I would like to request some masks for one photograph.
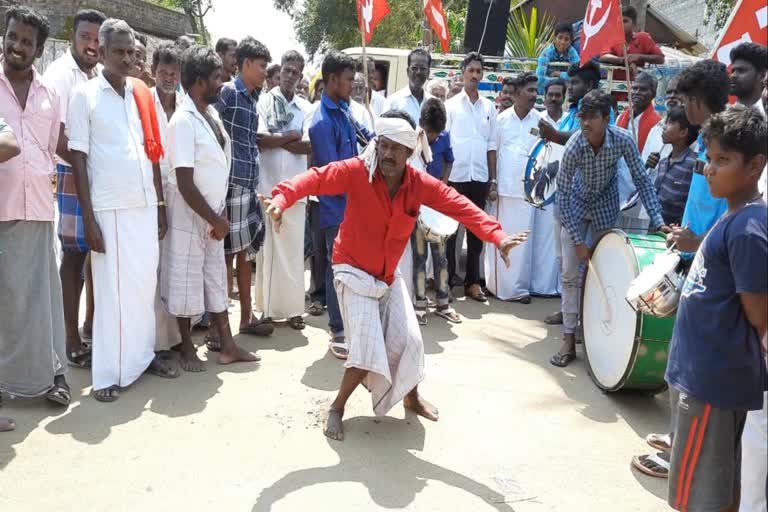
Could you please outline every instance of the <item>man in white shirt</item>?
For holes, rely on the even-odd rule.
[[[498,198],[489,204],[488,211],[499,220],[505,232],[521,232],[530,230],[533,219],[534,208],[524,200],[523,177],[527,163],[529,151],[538,140],[537,136],[531,133],[532,129],[537,127],[541,116],[534,108],[537,95],[538,77],[533,73],[527,71],[514,79],[513,105],[499,115],[497,128],[498,150]],[[531,245],[511,257],[508,267],[496,248],[486,244],[484,260],[487,289],[500,300],[518,301],[524,304],[530,304],[532,261]]]
[[[176,370],[154,354],[155,338],[155,318],[154,309],[159,253],[158,238],[164,237],[166,228],[165,210],[159,165],[152,163],[147,153],[153,147],[144,142],[150,134],[144,133],[133,89],[144,85],[128,78],[133,65],[134,37],[132,29],[122,20],[108,19],[102,25],[99,32],[99,52],[105,64],[100,76],[76,88],[71,99],[66,126],[77,192],[82,210],[86,240],[92,252],[92,266],[96,303],[93,332],[94,348],[92,363],[93,395],[99,401],[112,402],[118,399],[120,390],[134,382],[145,370],[164,377],[178,377]],[[149,101],[145,115],[155,115],[154,104]]]
[[[62,287],[66,336],[67,357],[73,366],[87,368],[91,365],[91,351],[83,344],[78,327],[80,304],[84,273],[86,284],[87,308],[83,332],[84,337],[90,338],[92,334],[93,314],[93,297],[90,267],[85,264],[89,250],[86,242],[80,206],[75,189],[71,165],[61,157],[57,157],[57,193],[58,215],[57,234],[61,244],[61,263],[59,271]],[[60,100],[61,130],[59,145],[64,151],[68,147],[65,128],[70,98],[74,87],[93,78],[99,73],[98,54],[98,31],[106,16],[98,11],[88,9],[78,11],[74,18],[69,50],[47,67],[43,80],[56,90]]]
[[[279,85],[261,95],[258,103],[261,171],[258,189],[261,196],[271,197],[274,186],[307,170],[307,155],[311,154],[311,147],[308,135],[308,127],[312,110],[310,104],[295,93],[297,83],[301,80],[304,66],[304,58],[292,49],[282,56],[279,77]],[[263,248],[256,256],[255,301],[256,310],[262,312],[265,319],[287,319],[290,327],[299,331],[305,327],[302,315],[304,308],[304,242],[306,211],[306,198],[284,212],[278,233],[270,217],[265,216],[265,238]]]
[[[365,97],[368,91],[363,72],[357,71],[354,76],[352,91],[350,95],[349,112],[353,119],[359,123],[372,133],[375,131],[375,121],[376,117],[373,113],[371,105],[367,110],[365,106]],[[360,154],[366,148],[358,142],[358,150]]]
[[[374,88],[375,61],[371,57],[367,57],[368,73],[368,92],[370,105],[374,118],[380,117],[386,110],[385,108],[386,96]],[[357,64],[357,71],[363,72],[363,68],[362,57],[360,57]]]
[[[167,148],[169,122],[176,111],[182,103],[184,95],[179,89],[180,79],[180,51],[174,43],[164,43],[157,48],[153,54],[151,68],[156,84],[152,89],[161,137],[163,147],[166,151],[159,163],[164,194],[167,190],[170,170],[169,156]],[[167,351],[181,342],[175,320],[164,308],[160,299],[160,278],[159,276],[155,304],[156,326],[156,351]],[[163,253],[166,240],[161,240],[160,245],[160,259],[162,260]],[[182,359],[182,367],[188,371],[195,370]]]
[[[223,240],[229,231],[229,223],[225,216],[225,204],[228,185],[231,154],[231,142],[215,108],[221,86],[222,66],[220,57],[211,48],[196,46],[184,52],[181,74],[183,85],[188,94],[171,119],[168,131],[168,157],[172,168],[167,187],[169,229],[162,257],[161,292],[163,302],[168,311],[176,317],[182,341],[179,347],[182,369],[195,372],[205,369],[191,338],[191,319],[209,311],[221,346],[218,358],[220,364],[257,361],[259,357],[238,347],[234,342],[228,320],[227,280]]]
[[[558,78],[547,83],[545,87],[545,95],[544,100],[545,110],[542,115],[543,119],[555,127],[557,127],[563,115],[563,106],[567,85],[564,80]]]
[[[496,163],[497,147],[497,115],[494,103],[488,99],[480,96],[478,87],[483,75],[484,59],[478,52],[469,52],[460,65],[464,87],[462,91],[448,100],[445,104],[448,116],[447,130],[450,134],[455,160],[449,180],[449,184],[480,208],[485,209],[486,199],[495,200],[497,196]],[[482,241],[471,233],[467,233],[467,269],[464,282],[466,295],[476,301],[485,302],[486,298],[480,285],[480,259],[483,247]],[[456,276],[456,235],[448,240],[448,264],[450,281]]]
[[[409,84],[408,86],[390,95],[387,99],[383,111],[398,110],[406,111],[417,126],[419,125],[422,105],[426,99],[433,96],[423,89],[429,77],[431,62],[431,55],[425,48],[416,48],[410,52],[407,58],[407,73]]]

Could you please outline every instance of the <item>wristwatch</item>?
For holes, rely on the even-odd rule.
[[[495,179],[491,179],[490,182],[493,185],[497,185],[497,180]]]

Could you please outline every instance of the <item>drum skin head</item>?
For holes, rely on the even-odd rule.
[[[609,232],[599,242],[593,253],[585,281],[583,299],[583,323],[585,348],[593,377],[601,388],[612,390],[619,386],[633,360],[635,352],[635,339],[639,317],[626,301],[625,297],[631,281],[638,275],[638,265],[632,247],[621,232]],[[595,276],[595,272],[599,273],[600,279]],[[601,280],[605,290],[600,286]]]

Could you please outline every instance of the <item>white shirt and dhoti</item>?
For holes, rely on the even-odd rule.
[[[224,241],[215,239],[211,236],[212,226],[189,206],[179,190],[177,172],[179,168],[188,168],[193,170],[193,182],[211,209],[219,214],[224,211],[229,179],[229,172],[231,157],[231,142],[215,108],[207,107],[207,114],[217,127],[224,142],[223,148],[209,122],[197,109],[191,97],[187,96],[170,121],[167,150],[170,167],[166,196],[168,220],[168,230],[164,243],[160,275],[161,279],[160,292],[163,305],[168,313],[175,317],[194,318],[205,312],[220,313],[227,311],[228,301]]]
[[[499,114],[497,126],[498,149],[497,172],[497,200],[487,204],[486,211],[497,219],[506,233],[516,233],[530,229],[533,221],[534,208],[525,200],[523,178],[530,148],[537,142],[538,138],[531,134],[531,129],[537,127],[541,116],[535,109],[531,109],[524,118],[520,120],[514,106]],[[516,300],[530,295],[533,264],[532,259],[532,245],[528,243],[509,254],[510,264],[507,268],[495,244],[485,243],[484,264],[487,289],[500,300]]]
[[[122,387],[130,385],[144,372],[154,358],[155,334],[155,301],[159,253],[156,191],[154,186],[152,164],[145,153],[142,127],[130,80],[126,84],[123,97],[118,94],[104,76],[100,76],[75,88],[70,105],[66,126],[70,150],[87,154],[87,168],[92,206],[105,246],[105,253],[91,252],[95,307],[92,368],[94,389],[100,390],[115,385]]]
[[[272,219],[265,215],[265,238],[263,247],[256,257],[256,270],[254,296],[255,310],[263,313],[265,317],[275,319],[291,318],[302,315],[305,309],[304,256],[304,244],[307,201],[303,198],[283,213],[280,231],[276,231]],[[312,112],[310,103],[295,94],[289,102],[277,86],[261,96],[258,105],[260,134],[271,134],[295,131],[303,135],[303,141],[309,141],[308,130]],[[307,170],[307,156],[279,148],[263,148],[260,153],[260,174],[258,192],[270,198],[275,185]],[[284,109],[285,116],[281,121],[279,116],[272,117],[269,111],[273,108]]]

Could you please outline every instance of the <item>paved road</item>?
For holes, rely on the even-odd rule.
[[[428,377],[421,389],[441,409],[441,422],[431,423],[406,415],[399,406],[386,418],[373,418],[368,394],[360,390],[351,400],[346,419],[347,439],[343,444],[326,440],[321,432],[321,411],[331,402],[343,367],[326,352],[325,317],[309,319],[309,327],[301,334],[283,327],[271,339],[239,338],[248,348],[260,350],[262,364],[222,368],[212,363],[204,375],[185,374],[173,382],[150,376],[141,379],[114,404],[100,404],[89,397],[89,373],[72,369],[73,403],[66,412],[40,401],[7,401],[3,413],[16,417],[18,430],[0,435],[0,509],[4,512],[180,510],[191,511],[347,511],[402,510],[432,512],[665,511],[666,483],[633,473],[628,466],[631,455],[645,450],[643,436],[652,431],[664,431],[667,424],[667,396],[605,395],[593,386],[580,360],[564,371],[546,363],[558,344],[559,332],[540,321],[558,305],[554,300],[539,299],[527,306],[494,302],[489,306],[461,302],[457,307],[466,317],[465,323],[451,328],[435,316],[424,331]]]

